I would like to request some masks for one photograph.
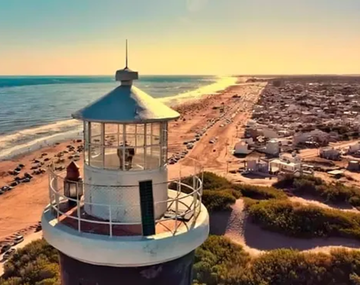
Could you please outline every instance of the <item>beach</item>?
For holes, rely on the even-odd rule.
[[[179,153],[186,148],[184,142],[195,137],[196,132],[204,128],[212,121],[216,121],[194,145],[187,155],[177,163],[168,166],[170,180],[178,177],[180,168],[182,169],[181,173],[185,174],[187,169],[193,166],[193,158],[199,160],[205,170],[213,171],[220,174],[226,174],[227,170],[233,159],[230,151],[237,136],[240,136],[248,119],[250,118],[253,106],[257,101],[266,83],[242,83],[231,86],[217,94],[208,94],[176,106],[175,109],[179,111],[182,116],[169,124],[169,157]],[[34,231],[44,209],[49,202],[48,185],[48,176],[45,172],[38,175],[34,175],[30,182],[17,185],[14,189],[0,196],[0,244],[10,240],[15,233],[27,234]],[[32,173],[31,168],[34,164],[34,159],[40,162],[39,168],[45,169],[55,157],[59,152],[68,151],[63,155],[64,161],[56,164],[57,167],[66,167],[71,161],[69,157],[83,143],[78,139],[59,143],[4,161],[0,161],[0,187],[9,183],[15,178],[7,172],[13,170],[20,164],[25,165],[18,176],[22,176],[25,172]],[[221,116],[219,107],[224,106],[224,116]],[[73,145],[75,150],[69,151],[68,145]],[[82,168],[82,156],[77,164]],[[215,143],[210,142],[213,138]]]

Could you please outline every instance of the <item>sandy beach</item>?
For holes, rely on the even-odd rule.
[[[218,120],[202,137],[189,152],[186,157],[175,164],[169,166],[169,180],[179,176],[179,167],[183,169],[182,173],[186,173],[186,168],[192,166],[193,162],[190,158],[197,158],[207,170],[226,173],[227,163],[231,157],[228,150],[234,141],[236,134],[240,135],[242,128],[251,114],[252,109],[266,83],[243,83],[230,87],[218,94],[206,95],[199,99],[175,107],[181,113],[181,118],[169,124],[169,157],[185,149],[183,142],[194,138],[196,131],[201,130],[212,120]],[[10,240],[17,233],[26,234],[32,232],[40,220],[43,209],[48,203],[48,178],[47,173],[36,175],[34,174],[31,182],[19,184],[12,190],[0,196],[0,244]],[[0,187],[9,184],[16,177],[7,173],[14,170],[20,164],[25,165],[18,176],[23,176],[26,172],[30,174],[34,171],[30,168],[35,165],[34,160],[38,160],[40,164],[38,169],[45,169],[58,153],[65,150],[70,152],[63,154],[64,161],[56,164],[57,167],[66,166],[72,160],[68,158],[73,152],[68,150],[67,145],[73,145],[76,149],[83,142],[67,141],[52,146],[44,148],[10,160],[0,162]],[[225,115],[222,119],[218,119],[220,113],[219,109],[213,107],[219,107],[225,105],[224,111]],[[209,143],[210,138],[217,138],[214,144]],[[82,168],[82,157],[77,164]],[[225,122],[225,118],[230,118],[229,122]]]

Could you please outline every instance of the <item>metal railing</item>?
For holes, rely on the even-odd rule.
[[[140,185],[100,185],[71,181],[76,187],[84,189],[84,195],[81,197],[71,198],[65,195],[64,191],[65,173],[57,174],[53,169],[49,169],[49,197],[50,201],[49,205],[51,212],[59,222],[76,229],[80,232],[91,232],[97,234],[103,234],[113,236],[131,235],[132,236],[142,236],[142,222],[140,218],[136,221],[125,222],[114,218],[115,214],[121,212],[125,213],[140,212],[140,201],[124,205],[104,204],[89,202],[86,193],[88,187],[96,188],[102,191],[109,191],[121,195],[121,191],[131,188],[138,188]],[[167,189],[173,190],[168,192],[168,199],[154,202],[154,209],[158,207],[166,209],[164,213],[154,221],[156,226],[163,229],[161,232],[170,232],[174,235],[178,232],[180,228],[188,230],[195,225],[197,217],[200,213],[202,200],[201,199],[203,188],[202,178],[203,170],[199,163],[194,160],[194,166],[179,170],[179,177],[173,180],[160,183],[154,183],[153,186],[163,184],[167,184]],[[97,206],[97,209],[105,209],[101,212],[108,213],[105,218],[99,218],[88,213],[86,209],[90,209]]]

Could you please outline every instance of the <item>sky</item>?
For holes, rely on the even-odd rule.
[[[188,0],[0,0],[0,75],[109,75],[124,67],[124,47],[125,39],[129,39],[129,66],[141,74],[204,75],[259,74],[360,74],[360,0]]]

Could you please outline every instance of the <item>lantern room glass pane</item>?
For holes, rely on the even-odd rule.
[[[105,160],[104,168],[107,169],[120,169],[120,164],[121,166],[120,159],[120,158],[118,154],[118,148],[111,148],[107,147],[109,148],[105,148]]]
[[[152,123],[151,125],[152,131],[152,135],[151,144],[154,145],[159,145],[160,143],[160,123]]]
[[[91,144],[100,144],[103,142],[101,141],[102,135],[101,125],[100,123],[96,123],[92,122],[93,123],[90,123],[91,140],[90,141]]]
[[[160,147],[158,146],[151,146],[146,148],[146,169],[155,169],[160,167]]]
[[[145,165],[144,148],[142,147],[135,148],[131,147],[127,147],[126,149],[125,160],[125,170],[137,171],[145,169]]]
[[[105,124],[104,128],[105,132],[105,143],[104,141],[105,146],[113,146],[117,147],[119,144],[119,137],[118,133],[119,131],[119,127],[122,127],[122,124],[121,126],[118,124]]]
[[[91,145],[90,150],[90,165],[95,167],[99,167],[102,168],[103,166],[103,160],[102,147],[99,145],[98,145],[94,144],[96,145]]]

